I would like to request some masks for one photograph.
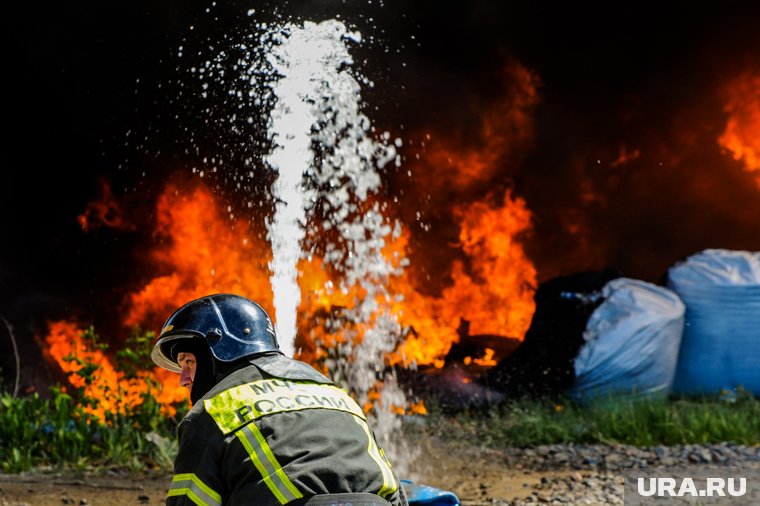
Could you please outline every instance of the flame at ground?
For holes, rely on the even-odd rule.
[[[160,245],[152,253],[152,257],[163,272],[149,281],[135,293],[130,295],[124,324],[127,328],[136,326],[158,329],[173,311],[188,301],[214,293],[233,293],[242,295],[257,301],[272,315],[272,300],[267,263],[271,254],[268,245],[257,236],[246,221],[235,223],[223,213],[210,190],[201,184],[192,186],[169,184],[157,202],[156,236]],[[174,401],[187,398],[187,390],[179,386],[179,375],[157,368],[157,378],[162,381],[164,395]]]
[[[459,250],[451,249],[450,280],[438,295],[422,295],[412,281],[415,264],[399,279],[392,281],[392,291],[404,299],[394,303],[394,312],[408,331],[391,362],[395,363],[442,366],[451,345],[459,340],[458,330],[463,319],[469,321],[470,334],[488,334],[523,339],[535,309],[533,296],[537,283],[537,274],[520,241],[531,228],[531,214],[524,199],[513,199],[509,191],[502,200],[492,203],[492,194],[482,200],[453,207],[450,202],[454,196],[466,202],[472,199],[472,189],[490,181],[506,166],[516,165],[533,139],[533,110],[539,102],[539,77],[517,61],[511,59],[502,70],[502,95],[478,113],[479,127],[474,136],[461,130],[436,136],[414,175],[422,181],[420,189],[430,193],[421,200],[431,203],[436,214],[451,216],[459,231]],[[405,254],[405,243],[396,245]],[[425,262],[421,254],[416,261]]]
[[[511,194],[506,192],[502,206],[492,206],[483,202],[477,202],[457,212],[461,219],[460,236],[463,250],[469,258],[472,275],[468,275],[458,269],[454,274],[454,285],[443,293],[449,307],[464,309],[469,321],[472,334],[492,334],[522,338],[527,331],[535,308],[533,297],[537,284],[537,272],[517,238],[531,227],[531,214],[523,199],[512,199]]]
[[[400,347],[397,359],[405,364],[409,363],[443,365],[443,358],[458,338],[457,330],[462,319],[469,321],[471,334],[489,334],[522,339],[527,331],[535,309],[533,297],[537,283],[536,271],[517,238],[531,228],[531,215],[523,199],[512,199],[508,191],[501,206],[478,202],[458,209],[455,213],[461,221],[459,235],[462,248],[467,257],[467,262],[455,261],[451,271],[452,284],[443,290],[439,297],[422,296],[404,276],[393,288],[405,298],[395,306],[401,322],[411,330]]]
[[[740,76],[730,83],[725,90],[724,112],[728,115],[728,119],[725,130],[718,140],[720,145],[731,153],[733,158],[743,162],[745,170],[749,172],[760,172],[760,74],[745,73]],[[755,179],[760,189],[760,174]]]

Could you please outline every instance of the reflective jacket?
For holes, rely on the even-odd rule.
[[[310,496],[334,493],[367,492],[383,497],[395,506],[407,505],[406,497],[382,450],[378,445],[362,411],[354,400],[324,376],[306,364],[277,354],[253,358],[248,365],[229,374],[196,403],[178,426],[179,449],[174,468],[174,474],[167,498],[166,505],[206,504],[277,506],[291,502],[301,503]]]

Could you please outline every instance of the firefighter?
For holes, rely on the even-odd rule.
[[[280,352],[271,319],[257,303],[238,295],[216,294],[191,301],[180,308],[168,319],[152,351],[152,360],[162,368],[180,373],[181,384],[191,389],[192,408],[178,426],[179,448],[166,505],[194,504],[217,505],[255,504],[260,506],[349,504],[358,505],[408,505],[405,493],[377,442],[362,410],[350,396],[309,365],[285,356]]]

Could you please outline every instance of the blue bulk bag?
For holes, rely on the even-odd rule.
[[[679,295],[686,305],[686,324],[673,391],[680,394],[714,394],[741,386],[756,396],[760,395],[760,252],[736,251],[717,249],[709,249],[692,256],[669,269],[669,286]]]
[[[583,336],[585,342],[575,360],[575,382],[569,394],[579,400],[588,400],[607,397],[613,394],[647,395],[656,393],[667,395],[672,387],[684,325],[684,305],[675,293],[665,288],[641,281],[627,278],[618,278],[607,283],[602,290],[603,301],[589,317]]]

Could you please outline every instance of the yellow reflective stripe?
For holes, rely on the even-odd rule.
[[[368,438],[368,454],[376,463],[380,468],[383,479],[383,486],[377,494],[384,498],[393,493],[398,489],[398,485],[388,462],[379,449],[366,421],[360,418],[354,418],[358,424],[362,427]]]
[[[240,427],[263,416],[276,413],[309,409],[331,409],[350,413],[362,419],[366,419],[360,407],[345,391],[335,386],[303,381],[293,381],[282,379],[266,379],[252,382],[229,389],[204,402],[205,409],[214,419],[221,431],[226,435],[231,433]]]
[[[194,503],[201,506],[221,506],[221,495],[212,489],[207,485],[196,475],[192,473],[182,473],[174,476],[167,497],[185,495]]]
[[[192,489],[188,488],[182,488],[180,489],[173,489],[168,492],[167,497],[178,496],[186,496],[195,504],[199,506],[210,506],[208,503],[204,502],[201,498],[196,495]],[[221,505],[221,503],[217,503],[217,504]]]
[[[269,489],[281,504],[285,504],[299,498],[303,497],[302,493],[294,486],[280,466],[265,439],[254,423],[250,423],[238,431],[236,435],[248,453],[254,465],[262,476],[265,483]]]

